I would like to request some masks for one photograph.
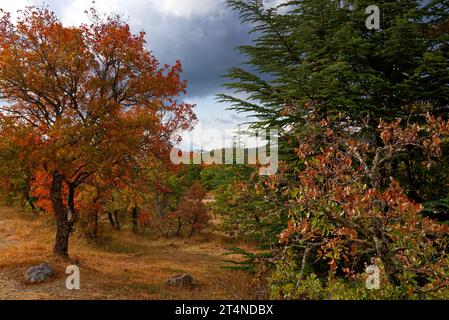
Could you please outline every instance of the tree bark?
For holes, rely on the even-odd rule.
[[[57,171],[53,173],[51,189],[50,194],[52,205],[53,210],[56,218],[56,222],[57,228],[54,249],[54,254],[63,257],[68,257],[68,246],[70,231],[70,227],[67,220],[67,210],[63,202],[62,192],[63,186],[63,178],[62,174]]]
[[[56,219],[56,224],[57,228],[54,248],[53,250],[55,255],[65,258],[68,257],[69,238],[76,220],[76,214],[74,206],[75,186],[69,184],[68,206],[66,207],[63,200],[63,191],[64,177],[59,171],[55,171],[52,176],[52,183],[50,191],[50,195],[52,206]]]
[[[138,218],[139,214],[137,206],[132,209],[132,229],[133,233],[138,233]]]
[[[121,228],[120,222],[118,217],[119,213],[119,211],[115,209],[113,213],[109,212],[108,213],[108,218],[111,225],[113,229],[114,229],[120,232]]]
[[[180,237],[181,236],[181,232],[182,228],[181,218],[178,217],[178,226],[176,234],[177,237]]]
[[[73,227],[76,221],[76,217],[75,200],[75,192],[76,186],[73,184],[68,184],[69,189],[68,194],[68,199],[67,203],[68,205],[67,216],[67,220],[69,224]]]
[[[377,253],[382,262],[384,266],[387,277],[390,283],[396,286],[400,285],[399,277],[399,269],[397,265],[394,260],[393,255],[385,238],[383,236],[379,237],[374,237],[375,244]]]
[[[111,225],[113,229],[117,230],[117,229],[113,216],[111,212],[108,212],[108,218]]]
[[[191,232],[190,230],[189,238],[190,238],[194,235],[195,229],[195,227],[198,221],[198,215],[199,214],[195,215],[195,217],[191,227]]]
[[[121,226],[119,218],[119,211],[117,210],[114,211],[114,215],[116,230],[119,231],[121,230]]]
[[[94,215],[94,223],[93,238],[96,239],[98,235],[98,212],[99,211],[95,210]]]

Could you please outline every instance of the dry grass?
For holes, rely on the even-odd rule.
[[[52,224],[41,219],[34,219],[29,215],[12,209],[0,207],[0,299],[183,299],[251,299],[250,277],[242,272],[231,271],[223,269],[223,255],[226,251],[226,245],[222,239],[215,239],[212,235],[202,239],[186,240],[151,239],[147,236],[135,235],[127,231],[115,232],[105,226],[102,239],[94,243],[73,234],[70,245],[71,260],[67,261],[56,258],[51,254],[55,230]],[[27,268],[44,261],[51,263],[56,268],[56,276],[51,282],[35,285],[24,284],[23,276]],[[166,279],[181,273],[191,273],[199,285],[196,290],[180,290],[167,287],[164,283]],[[81,291],[68,291],[65,287],[65,267],[75,263],[79,264],[81,272]]]

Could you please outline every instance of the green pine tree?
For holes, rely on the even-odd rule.
[[[255,116],[254,127],[301,128],[304,117],[310,110],[311,105],[321,116],[339,121],[343,119],[352,125],[369,117],[372,126],[377,127],[379,118],[388,119],[413,115],[420,118],[426,111],[447,117],[449,97],[449,62],[448,33],[449,3],[445,1],[417,1],[413,0],[375,1],[381,11],[381,30],[367,30],[365,22],[369,15],[364,10],[373,3],[369,0],[341,1],[325,0],[290,1],[276,8],[265,9],[261,0],[228,0],[227,5],[239,13],[243,21],[251,24],[255,39],[253,44],[240,47],[240,52],[247,57],[247,68],[232,68],[227,76],[230,81],[225,86],[237,95],[219,95],[220,101],[233,104],[231,109]]]

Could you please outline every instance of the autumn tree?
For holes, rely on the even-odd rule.
[[[147,49],[144,32],[133,34],[127,23],[117,16],[101,19],[92,9],[91,14],[92,24],[75,27],[65,27],[54,14],[47,9],[28,7],[14,23],[9,14],[3,12],[0,21],[0,92],[2,116],[20,126],[29,128],[32,139],[22,136],[16,137],[24,144],[23,149],[32,150],[36,171],[42,171],[48,178],[48,185],[43,188],[48,194],[57,224],[57,231],[54,249],[56,255],[67,257],[69,237],[78,217],[76,202],[77,193],[80,187],[95,176],[112,179],[128,174],[137,167],[140,160],[146,157],[162,158],[170,146],[170,135],[180,129],[189,129],[194,119],[191,105],[178,102],[179,95],[185,92],[186,84],[181,78],[181,65],[179,61],[173,66],[160,65]]]
[[[206,192],[200,183],[194,183],[188,190],[182,199],[175,213],[175,215],[178,221],[177,236],[185,234],[191,237],[206,227],[210,218],[204,203],[206,196]]]
[[[191,237],[206,227],[209,221],[210,217],[204,202],[206,196],[206,192],[199,182],[194,182],[179,200],[178,206],[173,210],[162,216],[154,216],[152,221],[155,228],[163,235],[169,237],[179,237],[184,236]]]
[[[449,122],[434,118],[428,115],[426,125],[411,124],[405,128],[400,127],[400,120],[389,123],[383,121],[378,129],[384,145],[378,148],[375,143],[360,140],[360,135],[341,132],[334,132],[325,121],[318,124],[310,124],[311,131],[326,139],[326,148],[322,149],[314,136],[308,141],[302,141],[297,153],[304,168],[299,172],[297,183],[292,184],[289,189],[290,197],[288,204],[290,219],[288,226],[280,235],[280,243],[300,254],[302,263],[297,281],[302,281],[307,265],[312,261],[325,261],[329,266],[329,271],[342,274],[350,277],[364,272],[365,267],[374,258],[379,258],[390,284],[407,286],[414,292],[435,292],[449,285],[449,279],[444,266],[448,258],[446,253],[449,228],[445,225],[420,215],[423,207],[409,198],[396,180],[391,176],[382,181],[383,177],[380,173],[384,170],[390,170],[395,158],[408,148],[420,148],[427,156],[426,165],[430,167],[441,154],[441,145],[449,136]]]
[[[275,214],[288,216],[288,222],[277,246],[271,245],[272,253],[277,254],[276,271],[271,282],[276,298],[302,298],[334,276],[353,280],[364,271],[364,263],[370,263],[371,258],[380,260],[395,294],[405,288],[426,294],[439,293],[447,284],[447,228],[423,212],[423,206],[430,202],[440,209],[447,199],[448,152],[447,125],[449,64],[447,36],[448,2],[404,0],[376,2],[381,12],[381,30],[367,30],[365,23],[367,6],[374,4],[369,1],[294,0],[285,2],[274,8],[268,8],[260,0],[228,0],[226,4],[240,14],[242,21],[251,24],[254,42],[239,48],[247,60],[245,67],[232,68],[227,76],[230,81],[224,86],[234,93],[219,95],[221,101],[233,104],[231,109],[254,116],[253,127],[280,129],[280,158],[286,161],[288,169],[259,183],[266,191],[258,200],[271,199]],[[243,215],[252,220],[253,211],[246,209]]]

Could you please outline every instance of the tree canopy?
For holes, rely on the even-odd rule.
[[[365,22],[368,16],[364,11],[373,2],[364,0],[346,1],[311,0],[289,1],[276,8],[265,9],[262,0],[229,0],[226,4],[239,13],[243,21],[253,25],[252,33],[256,36],[253,44],[240,47],[240,51],[247,59],[247,68],[232,68],[227,76],[231,81],[225,86],[240,95],[220,95],[221,101],[232,103],[232,109],[255,116],[254,126],[276,126],[280,128],[303,124],[304,118],[311,109],[319,111],[321,116],[346,121],[348,125],[354,125],[351,121],[358,123],[365,117],[369,117],[375,129],[380,119],[392,120],[398,117],[421,116],[428,111],[447,118],[449,95],[449,62],[447,36],[447,22],[449,11],[447,3],[436,1],[403,0],[399,1],[376,1],[381,11],[381,30],[367,30]]]
[[[181,129],[189,129],[196,119],[191,106],[178,101],[180,95],[185,92],[186,82],[181,79],[182,66],[179,61],[173,66],[161,65],[146,47],[145,33],[133,34],[128,24],[118,16],[111,16],[105,19],[100,18],[93,9],[90,14],[93,24],[76,27],[65,27],[58,19],[55,14],[47,9],[29,7],[24,11],[15,24],[9,14],[2,12],[0,23],[0,97],[3,103],[0,107],[2,120],[17,128],[28,127],[28,134],[15,136],[15,143],[29,154],[35,164],[34,171],[44,171],[49,180],[48,191],[58,223],[58,231],[55,252],[61,255],[67,255],[68,236],[76,220],[76,191],[82,184],[96,176],[113,181],[138,172],[134,169],[144,162],[168,159],[171,135]]]

